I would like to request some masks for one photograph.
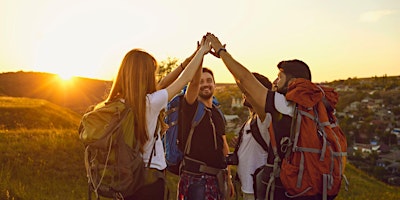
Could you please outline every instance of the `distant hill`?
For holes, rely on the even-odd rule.
[[[44,99],[61,106],[69,108],[77,113],[82,114],[89,106],[97,103],[105,99],[111,87],[112,82],[108,81],[76,77],[69,81],[62,81],[57,75],[48,73],[36,72],[26,72],[21,71],[15,72],[0,73],[0,96],[20,97],[24,97],[40,99]],[[349,78],[345,80],[339,80],[328,83],[324,83],[339,89],[344,86],[349,86],[358,90],[368,89],[372,92],[376,84],[386,84],[386,89],[390,89],[394,87],[398,87],[398,82],[400,76],[389,77],[385,76],[383,77],[357,78]],[[216,88],[216,95],[222,106],[223,111],[228,114],[232,114],[229,109],[232,101],[232,97],[237,98],[241,98],[241,93],[235,83],[217,83]],[[341,100],[347,98],[341,98],[338,109],[343,107],[342,104],[347,104],[350,102]]]
[[[45,100],[37,99],[26,98],[12,97],[0,97],[0,129],[4,130],[27,129],[76,129],[78,128],[81,116],[75,112],[67,108],[62,107],[49,102]]]
[[[70,80],[64,81],[54,74],[35,72],[9,72],[0,74],[0,96],[20,97],[24,97],[40,99],[44,99],[61,106],[69,108],[72,110],[81,114],[85,111],[87,107],[101,101],[105,98],[107,92],[111,87],[112,82],[108,81],[98,80],[86,78],[75,77]]]
[[[105,99],[108,93],[111,88],[112,82],[108,81],[85,78],[75,77],[71,80],[64,81],[59,78],[58,75],[48,73],[36,72],[26,72],[21,71],[17,72],[0,73],[0,96],[21,97],[25,97],[39,99],[44,99],[61,106],[66,107],[80,114],[84,113],[89,106],[97,103]],[[224,87],[230,85],[237,85],[235,84],[217,84],[217,87]],[[231,99],[227,99],[229,106]]]

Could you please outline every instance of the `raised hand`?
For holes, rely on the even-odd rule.
[[[220,56],[219,54],[221,49],[225,49],[226,45],[227,44],[222,45],[222,44],[219,40],[214,34],[208,33],[206,35],[207,38],[211,43],[212,50],[209,52],[213,55],[218,58],[220,58]]]
[[[211,51],[211,47],[210,42],[206,37],[207,36],[203,36],[201,42],[200,41],[200,46],[198,47],[199,51],[201,51],[203,55],[204,55],[210,52]]]

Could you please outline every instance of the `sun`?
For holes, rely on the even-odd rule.
[[[56,75],[58,82],[64,86],[65,88],[65,86],[69,86],[73,85],[74,79],[75,76],[69,73],[57,73]]]
[[[58,75],[59,79],[61,79],[63,81],[68,81],[72,80],[73,76],[73,75],[65,73],[59,73]]]

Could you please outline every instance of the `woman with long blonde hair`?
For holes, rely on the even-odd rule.
[[[127,107],[129,107],[133,116],[134,135],[136,140],[140,145],[140,151],[147,167],[153,147],[155,141],[155,152],[151,158],[150,167],[151,168],[162,172],[166,167],[163,145],[161,138],[161,131],[165,129],[165,125],[162,118],[159,114],[166,108],[168,101],[172,99],[187,83],[191,81],[196,71],[200,69],[204,55],[208,53],[211,48],[209,43],[204,36],[195,53],[183,62],[180,66],[163,78],[158,84],[156,78],[156,74],[158,66],[156,59],[151,55],[142,49],[133,49],[126,54],[120,66],[119,71],[106,101],[112,101],[118,99],[122,99]],[[155,182],[144,186],[132,196],[123,199],[163,199],[164,195],[165,179],[157,179]]]

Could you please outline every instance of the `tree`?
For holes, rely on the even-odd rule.
[[[157,79],[160,80],[161,80],[161,78],[165,76],[169,73],[175,68],[179,65],[178,64],[179,59],[174,57],[175,58],[168,57],[167,59],[162,61],[159,63],[159,67],[157,75]]]

